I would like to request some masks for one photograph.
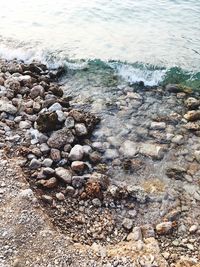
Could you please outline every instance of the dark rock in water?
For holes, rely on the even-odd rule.
[[[166,170],[166,175],[170,178],[172,178],[178,180],[184,180],[184,176],[186,173],[186,169],[183,168],[178,166],[173,166],[175,167],[172,167]]]
[[[59,78],[66,73],[66,69],[64,67],[60,66],[58,69],[54,70],[53,70],[50,72],[49,73],[50,79],[54,79],[52,80],[57,79]]]
[[[42,74],[40,73],[47,70],[47,69],[46,65],[39,63],[31,63],[28,67],[27,71],[28,70],[39,75],[40,74]]]
[[[62,97],[63,95],[63,90],[57,85],[52,85],[51,87],[50,85],[49,91],[51,91],[54,95],[58,97]]]
[[[47,144],[52,148],[56,148],[59,149],[64,146],[64,145],[73,143],[74,141],[74,136],[70,130],[66,128],[63,128],[63,129],[53,132],[49,139],[48,140]]]
[[[37,123],[37,127],[40,132],[47,132],[52,131],[56,129],[58,124],[59,124],[58,117],[56,113],[54,112],[48,112],[40,114],[36,121]]]

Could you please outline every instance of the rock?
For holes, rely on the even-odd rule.
[[[48,108],[49,112],[53,112],[60,111],[62,110],[62,106],[58,103],[55,103]]]
[[[63,129],[56,131],[53,132],[47,142],[47,143],[51,148],[55,148],[59,149],[64,146],[64,145],[73,143],[74,141],[74,136],[70,130],[66,128],[63,128]]]
[[[56,110],[56,113],[58,117],[58,121],[61,122],[65,121],[66,120],[66,116],[62,110]]]
[[[146,239],[151,237],[155,237],[155,232],[153,226],[150,224],[144,224],[146,225],[142,225],[141,228],[143,238],[144,238]]]
[[[55,188],[57,185],[57,179],[54,177],[51,178],[47,180],[40,180],[36,183],[50,189]]]
[[[190,122],[184,125],[184,129],[185,128],[192,131],[200,131],[200,122],[199,121],[197,122]]]
[[[142,100],[143,99],[141,95],[137,93],[133,92],[127,92],[127,97],[131,99]]]
[[[71,169],[74,171],[81,172],[83,171],[85,167],[85,163],[81,161],[73,161],[71,165]]]
[[[39,96],[43,97],[45,92],[44,88],[40,85],[37,85],[33,87],[30,91],[30,96],[33,100],[34,99]]]
[[[84,154],[83,147],[80,145],[75,145],[71,150],[69,155],[69,159],[72,161],[79,161],[83,159]]]
[[[85,177],[83,176],[73,176],[72,179],[72,186],[77,189],[78,189],[82,188],[85,183]]]
[[[164,122],[152,122],[150,126],[150,129],[155,130],[164,130],[166,127],[166,123]]]
[[[4,78],[2,77],[0,77],[0,86],[4,86]]]
[[[127,237],[127,241],[136,241],[144,239],[142,237],[142,235],[141,228],[139,227],[134,227],[132,231]]]
[[[127,187],[127,191],[130,197],[134,198],[135,199],[140,203],[145,203],[147,199],[147,194],[142,187],[138,186],[128,185]]]
[[[83,148],[84,154],[87,155],[91,154],[92,152],[92,148],[88,145],[84,145]]]
[[[195,109],[199,107],[200,105],[200,100],[197,100],[197,99],[193,97],[189,97],[185,102],[185,106],[186,105],[188,109]]]
[[[12,78],[8,78],[4,83],[4,86],[9,89],[10,89],[16,94],[18,94],[20,90],[20,85],[19,81],[15,80],[17,79]]]
[[[41,198],[44,202],[51,204],[53,202],[53,198],[50,196],[46,195],[42,195]]]
[[[128,140],[126,141],[122,144],[122,145],[119,150],[120,154],[121,154],[125,157],[129,158],[133,157],[138,153],[138,149],[136,144],[133,142]]]
[[[61,159],[61,154],[59,149],[51,149],[50,154],[51,159],[55,162],[59,162]]]
[[[50,150],[49,146],[45,143],[42,143],[40,146],[40,150],[42,153],[43,154],[47,154]]]
[[[107,149],[104,155],[105,158],[109,160],[112,160],[119,157],[118,151],[115,149]]]
[[[188,111],[184,116],[185,119],[189,121],[195,121],[200,119],[200,111],[194,110],[190,110],[192,111]]]
[[[62,97],[63,95],[64,94],[62,89],[57,85],[53,85],[49,88],[49,92],[50,90],[54,95],[58,97]]]
[[[153,144],[144,143],[140,145],[139,152],[144,155],[150,157],[157,159],[162,159],[164,156],[164,148],[160,146]]]
[[[137,212],[134,208],[133,210],[129,210],[128,213],[128,214],[130,217],[131,218],[135,218],[137,214]]]
[[[133,221],[131,219],[127,218],[125,218],[122,223],[123,227],[127,230],[131,230],[133,226]]]
[[[53,168],[47,167],[43,169],[43,174],[46,176],[50,176],[54,175],[55,171]]]
[[[54,113],[46,112],[44,113],[39,114],[39,115],[36,121],[37,123],[37,129],[41,132],[47,132],[52,131],[56,129],[58,124],[59,123],[57,114],[53,112]]]
[[[72,175],[71,171],[62,167],[59,167],[55,169],[55,173],[58,178],[59,178],[64,182],[68,184],[71,184],[72,180]]]
[[[194,154],[196,161],[200,163],[200,151],[195,151]]]
[[[102,203],[101,202],[98,198],[94,198],[93,200],[92,198],[92,203],[95,207],[99,208],[97,207],[101,207]]]
[[[17,108],[8,102],[9,101],[4,100],[0,100],[0,112],[5,112],[13,115],[17,113]]]
[[[101,162],[101,156],[99,152],[95,151],[93,152],[89,155],[89,157],[92,163],[96,164],[100,162]]]
[[[29,121],[20,121],[19,126],[20,129],[30,129],[32,126],[31,122]]]
[[[161,223],[156,225],[156,231],[159,235],[163,235],[167,234],[171,231],[173,226],[172,222],[163,222]]]
[[[60,193],[56,193],[56,198],[60,201],[66,200],[65,199],[65,197],[63,193],[59,192]]]
[[[41,106],[39,102],[34,102],[33,105],[33,111],[37,113],[41,110]]]
[[[172,167],[167,169],[166,171],[166,175],[170,178],[172,178],[178,180],[184,180],[184,176],[186,173],[186,169],[183,168],[179,166],[174,166]]]
[[[66,189],[66,194],[70,196],[73,196],[75,193],[75,189],[71,186],[67,186]]]
[[[176,144],[180,145],[184,143],[184,137],[181,135],[178,135],[174,136],[171,140],[171,142]]]
[[[75,129],[77,136],[84,136],[88,134],[88,132],[86,126],[82,123],[78,123],[76,124],[75,125]]]
[[[33,158],[30,163],[29,166],[31,169],[37,169],[41,167],[41,162],[38,160],[34,158]]]
[[[195,233],[198,229],[198,225],[193,225],[189,228],[189,232],[192,234]]]
[[[75,124],[74,118],[70,116],[68,116],[65,121],[65,127],[69,129],[73,128]]]
[[[43,166],[47,167],[51,167],[53,163],[53,160],[49,158],[46,158],[42,163]]]

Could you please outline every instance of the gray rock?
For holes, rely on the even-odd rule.
[[[125,218],[122,223],[123,227],[127,230],[131,230],[133,226],[133,221],[131,219],[127,218]]]
[[[66,120],[66,116],[62,110],[56,110],[56,113],[58,117],[58,121],[61,122],[65,121]]]
[[[72,175],[71,171],[62,167],[59,167],[55,169],[55,173],[58,178],[59,178],[64,182],[68,184],[71,184],[72,180]]]
[[[74,171],[81,172],[83,171],[85,167],[85,163],[82,161],[73,161],[71,165],[71,169]]]
[[[20,129],[30,129],[32,126],[31,122],[29,121],[20,121],[19,126]]]
[[[180,145],[184,143],[184,137],[181,135],[178,135],[174,136],[171,140],[171,142],[176,144]]]
[[[0,112],[5,112],[11,114],[16,114],[17,112],[17,108],[8,102],[9,101],[4,100],[0,100]]]
[[[90,155],[88,154],[92,153],[92,149],[89,145],[85,145],[84,144],[83,149],[85,155]]]
[[[82,123],[79,123],[75,124],[75,130],[77,135],[80,136],[84,136],[88,134],[88,132],[86,126]]]
[[[77,161],[82,160],[82,159],[84,155],[84,151],[82,146],[80,145],[75,145],[71,150],[69,155],[69,159],[72,161]]]
[[[144,155],[150,157],[157,159],[162,159],[164,156],[164,148],[160,146],[153,144],[144,143],[140,145],[139,152]]]
[[[54,148],[60,149],[62,147],[67,144],[70,144],[74,142],[74,136],[71,131],[65,128],[62,129],[57,131],[54,131],[48,140],[47,144],[51,147]]]
[[[43,169],[43,174],[46,176],[50,176],[54,175],[55,171],[53,168],[47,167]]]
[[[51,149],[50,156],[53,161],[58,162],[61,160],[61,154],[59,149]]]
[[[115,149],[107,149],[104,155],[105,158],[109,160],[112,160],[119,157],[118,151]]]
[[[49,146],[45,143],[42,143],[40,146],[40,150],[42,153],[43,154],[47,154],[50,150]]]
[[[85,182],[85,177],[83,176],[73,176],[72,179],[72,185],[73,187],[78,189],[82,188]]]
[[[155,130],[164,130],[166,127],[166,123],[164,122],[152,122],[150,126],[150,129]]]
[[[102,203],[101,202],[98,198],[94,198],[92,201],[92,204],[96,207],[101,207]]]
[[[44,159],[44,161],[42,163],[43,166],[47,167],[51,167],[53,163],[53,160],[49,158],[48,158]]]
[[[29,166],[31,169],[37,169],[41,167],[41,162],[38,160],[34,158],[33,158],[30,163]]]
[[[62,110],[62,106],[58,103],[55,103],[49,107],[48,110],[51,112],[61,111]]]
[[[194,153],[195,159],[198,160],[196,161],[200,163],[200,151],[195,151]]]
[[[69,117],[66,118],[65,123],[65,127],[69,129],[73,128],[75,124],[74,118],[69,116]]]
[[[134,198],[140,203],[145,203],[147,199],[147,194],[142,187],[138,186],[128,185],[127,187],[127,191],[130,196]]]
[[[33,87],[30,91],[30,96],[33,100],[34,99],[39,96],[42,96],[40,97],[44,96],[45,91],[43,87],[41,85],[37,85]]]
[[[141,228],[139,227],[134,227],[132,231],[127,237],[127,241],[135,241],[142,240],[142,235]]]
[[[119,151],[122,155],[128,158],[134,157],[138,152],[138,150],[137,145],[133,142],[128,140],[124,142],[120,148]]]
[[[9,89],[10,89],[15,92],[15,94],[19,93],[20,88],[20,84],[18,80],[17,82],[17,79],[15,79],[11,77],[12,78],[8,78],[4,83],[4,86]]]

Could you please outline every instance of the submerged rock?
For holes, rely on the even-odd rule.
[[[128,140],[124,142],[121,146],[119,150],[120,153],[125,157],[129,158],[133,157],[137,154],[138,150],[136,143],[135,143],[131,141]]]
[[[140,145],[139,152],[144,155],[147,156],[157,159],[162,159],[164,156],[164,152],[165,152],[163,147],[153,144],[144,143]]]
[[[190,110],[192,111],[188,111],[184,116],[185,119],[189,121],[195,121],[200,119],[200,111],[194,110]]]

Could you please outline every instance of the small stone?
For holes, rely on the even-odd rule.
[[[50,196],[46,195],[42,195],[41,198],[42,200],[50,204],[53,202],[53,198]]]
[[[99,207],[101,207],[102,203],[101,202],[98,198],[94,198],[92,201],[92,203],[94,206],[98,208]]]
[[[155,232],[153,226],[150,224],[144,224],[146,225],[142,225],[141,228],[142,234],[144,239],[145,238],[155,237]]]
[[[171,140],[171,142],[176,144],[180,145],[184,143],[184,137],[181,135],[178,135],[174,136]]]
[[[41,162],[38,160],[34,158],[33,158],[30,163],[29,166],[31,169],[37,169],[41,167]]]
[[[47,143],[50,147],[59,149],[60,148],[67,144],[70,144],[74,142],[74,136],[71,131],[65,128],[62,129],[57,131],[55,131],[53,132],[47,142]]]
[[[66,194],[70,196],[73,196],[75,193],[75,189],[71,186],[67,186],[66,189]]]
[[[129,209],[128,214],[130,217],[131,218],[132,218],[136,217],[137,213],[137,211],[135,210],[130,210]]]
[[[78,161],[82,160],[82,159],[84,155],[83,147],[80,145],[75,145],[71,150],[69,155],[69,159],[72,161]]]
[[[53,163],[53,160],[49,158],[46,158],[42,163],[43,166],[47,167],[51,167]]]
[[[130,158],[135,156],[137,154],[138,150],[138,149],[135,143],[131,141],[127,140],[128,141],[125,141],[122,145],[119,150],[120,154],[121,154],[125,157],[126,157]]]
[[[131,219],[127,218],[125,218],[122,223],[123,227],[127,230],[131,230],[133,226],[133,221]]]
[[[194,250],[194,246],[193,245],[188,243],[187,245],[186,243],[186,245],[188,249],[193,251]]]
[[[20,129],[30,129],[32,126],[31,122],[29,121],[20,121],[19,126]]]
[[[55,103],[48,108],[49,112],[53,112],[60,111],[62,110],[62,106],[58,103]]]
[[[195,159],[198,160],[196,161],[200,163],[200,151],[195,151],[194,153]]]
[[[17,113],[17,108],[11,104],[7,101],[3,100],[0,100],[0,112],[5,112],[11,114],[15,115],[13,114]]]
[[[200,105],[200,100],[195,99],[197,98],[189,97],[185,102],[186,105],[188,109],[195,109],[199,107]]]
[[[65,121],[66,120],[66,116],[62,110],[56,110],[56,113],[58,117],[58,121],[61,122]]]
[[[83,171],[85,167],[85,163],[81,161],[73,161],[71,165],[72,170],[75,171],[82,172]]]
[[[50,152],[50,156],[53,161],[55,162],[59,162],[61,159],[61,154],[59,149],[54,149],[52,148]]]
[[[72,180],[72,175],[71,171],[62,167],[59,167],[55,169],[55,173],[58,178],[59,178],[64,182],[68,184],[71,184]]]
[[[178,180],[184,180],[184,175],[186,174],[186,170],[183,167],[177,166],[174,165],[174,166],[170,168],[170,166],[166,171],[166,175],[170,178],[172,178]]]
[[[21,87],[19,81],[17,81],[17,80],[13,78],[11,78],[7,79],[4,83],[4,86],[7,88],[12,90],[12,92],[13,90],[15,94],[19,93],[20,87]]]
[[[88,134],[88,132],[86,126],[82,123],[79,123],[75,124],[75,130],[77,135],[80,136],[84,136]]]
[[[164,156],[164,148],[160,146],[153,144],[144,143],[140,145],[140,147],[139,152],[144,155],[147,156],[157,159],[162,159]]]
[[[30,96],[33,100],[34,99],[39,96],[42,96],[40,97],[44,96],[44,92],[45,92],[43,87],[41,85],[37,85],[33,87],[30,91]]]
[[[88,154],[92,153],[92,149],[89,145],[85,145],[84,144],[83,149],[85,155],[90,155]]]
[[[144,239],[142,237],[142,235],[141,228],[139,227],[134,227],[132,231],[127,237],[127,241],[136,241]]]
[[[51,188],[55,188],[57,185],[57,179],[54,177],[51,178],[47,180],[45,180],[44,187],[46,187],[50,189]]]
[[[101,162],[101,157],[100,153],[99,153],[96,151],[92,152],[89,156],[89,157],[92,163],[96,164],[100,162]]]
[[[162,255],[166,260],[168,260],[170,256],[170,253],[168,252],[163,252]]]
[[[163,222],[161,223],[156,225],[156,232],[161,235],[164,235],[169,233],[172,229],[172,222]]]
[[[78,189],[82,188],[85,182],[85,177],[83,176],[73,176],[72,179],[72,185],[73,187]]]
[[[194,110],[190,110],[192,111],[188,111],[184,116],[185,119],[189,121],[195,121],[200,119],[200,111]]]
[[[41,106],[39,102],[34,102],[33,105],[33,111],[37,113],[38,112],[41,110]]]
[[[43,113],[39,114],[39,115],[36,121],[37,123],[37,129],[41,132],[45,132],[43,133],[55,130],[57,127],[58,121],[58,117],[56,113],[44,112],[46,113]]]
[[[40,146],[40,150],[42,153],[43,154],[47,154],[50,150],[49,146],[45,143],[42,143]]]
[[[193,225],[189,228],[189,232],[192,234],[195,233],[198,229],[198,225]]]
[[[69,117],[66,118],[65,123],[65,127],[69,129],[73,128],[75,124],[74,118],[69,116]]]
[[[43,169],[43,174],[46,176],[50,176],[54,175],[55,171],[53,168],[47,167]]]
[[[135,199],[140,203],[144,204],[146,202],[147,198],[147,194],[141,186],[137,186],[129,185],[127,187],[127,191],[130,197],[134,198]]]
[[[112,160],[119,157],[118,151],[115,149],[107,149],[104,155],[105,158],[109,160]]]
[[[65,197],[63,193],[59,192],[60,193],[56,193],[56,198],[60,201],[66,200],[65,199]]]
[[[152,122],[150,126],[150,129],[155,130],[164,130],[166,127],[166,123],[164,122]]]

